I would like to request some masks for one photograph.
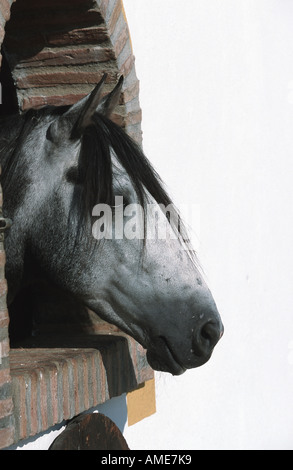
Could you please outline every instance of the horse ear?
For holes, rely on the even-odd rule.
[[[72,106],[68,112],[70,115],[78,113],[78,117],[73,127],[71,134],[71,138],[79,137],[83,132],[85,128],[89,126],[92,122],[92,118],[94,114],[97,110],[99,104],[101,100],[101,96],[104,83],[107,77],[107,74],[104,74],[101,80],[91,93],[86,97],[81,100],[77,103]],[[67,112],[66,114],[62,117],[66,117]]]
[[[63,114],[59,119],[54,121],[50,126],[47,132],[47,137],[51,140],[56,142],[59,140],[64,138],[64,132],[69,133],[71,139],[75,139],[80,137],[85,129],[92,123],[92,117],[97,111],[107,117],[109,117],[119,101],[121,91],[124,79],[122,75],[117,84],[113,90],[102,99],[101,98],[104,83],[107,77],[105,73],[101,80],[91,93],[83,98],[79,101],[71,106],[68,111]]]
[[[119,102],[122,87],[124,80],[123,76],[121,76],[117,84],[111,92],[101,99],[102,92],[104,83],[107,77],[106,73],[99,83],[85,100],[83,99],[74,105],[67,113],[75,113],[78,109],[79,116],[71,132],[71,138],[79,137],[82,134],[83,130],[91,124],[93,115],[97,112],[107,117],[109,117]]]
[[[102,88],[108,74],[104,74],[101,80],[91,93],[74,104],[60,117],[52,122],[47,131],[47,138],[54,142],[64,139],[65,135],[73,139],[80,137],[84,129],[91,124],[91,118],[96,111],[99,103],[101,100]]]
[[[102,99],[98,106],[96,111],[103,115],[107,117],[109,117],[117,105],[118,105],[122,88],[124,80],[124,76],[120,76],[120,78],[117,84],[113,90],[107,95]]]

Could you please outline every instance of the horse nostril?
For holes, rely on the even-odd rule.
[[[207,351],[212,350],[222,335],[223,334],[223,330],[219,324],[211,321],[209,321],[203,325],[199,333],[199,335],[197,341],[200,344],[198,345],[202,347]]]

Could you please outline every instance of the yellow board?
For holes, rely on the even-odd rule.
[[[156,380],[152,379],[142,384],[139,388],[127,394],[128,425],[130,426],[155,413],[156,411],[155,388],[155,381]]]

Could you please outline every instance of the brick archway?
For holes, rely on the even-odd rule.
[[[139,84],[136,74],[128,27],[123,8],[122,0],[42,0],[0,0],[0,69],[4,62],[1,53],[5,55],[6,66],[12,76],[8,89],[2,88],[2,94],[14,93],[16,106],[19,112],[49,104],[56,105],[72,104],[92,90],[104,73],[108,72],[105,93],[112,89],[119,75],[123,74],[125,79],[120,104],[111,118],[123,127],[140,144],[142,140],[141,123],[141,111],[139,103]],[[4,276],[5,255],[2,236],[0,229],[0,449],[27,437],[47,429],[49,424],[60,422],[61,416],[67,419],[73,415],[63,410],[57,412],[53,401],[49,423],[47,417],[38,417],[34,409],[21,423],[19,417],[27,412],[27,402],[32,401],[40,386],[37,378],[37,370],[34,365],[35,378],[31,378],[27,372],[13,383],[12,368],[15,357],[10,355],[8,329],[9,317],[6,305],[7,286]],[[132,340],[132,346],[134,361],[129,363],[130,376],[125,377],[124,353],[117,349],[116,365],[121,362],[121,377],[119,381],[119,394],[131,390],[138,384],[153,377],[153,373],[147,364],[142,350]],[[87,360],[92,366],[87,372],[89,377],[97,375],[96,381],[106,373],[101,367],[96,370],[96,363],[103,363],[97,351]],[[82,404],[71,413],[80,413],[90,404],[99,403],[100,397],[86,395]],[[77,378],[79,357],[67,358],[62,359],[68,368],[71,368]],[[46,376],[48,392],[56,386],[50,366]],[[77,387],[87,386],[76,379]],[[20,397],[16,403],[13,397],[16,393]],[[104,399],[109,395],[101,389]],[[2,195],[0,186],[0,208],[2,203]],[[133,366],[141,364],[133,373]],[[31,396],[26,395],[26,390],[30,390]],[[69,381],[68,377],[64,374],[63,379]],[[60,400],[64,399],[61,389]],[[22,401],[25,407],[21,411]],[[125,381],[125,388],[120,388]],[[68,395],[70,401],[70,389]]]
[[[108,73],[105,92],[111,89],[121,73],[125,76],[125,82],[119,108],[111,118],[124,127],[137,142],[141,143],[141,112],[139,102],[139,85],[136,74],[128,27],[121,0],[49,0],[0,0],[0,45],[9,65],[15,86],[19,110],[23,111],[30,108],[36,108],[49,104],[57,105],[72,104],[89,92],[100,79],[104,72]],[[5,88],[1,91],[5,95]]]

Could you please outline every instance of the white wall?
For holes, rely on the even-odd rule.
[[[287,0],[124,0],[136,61],[136,71],[141,83],[140,101],[143,113],[144,150],[166,182],[176,203],[200,204],[199,256],[206,272],[225,325],[225,333],[210,362],[179,377],[172,377],[167,374],[156,374],[157,392],[157,414],[125,430],[124,434],[131,449],[293,449],[293,249],[293,182],[293,3]],[[195,231],[199,231],[199,225],[193,222]]]
[[[176,203],[190,203],[200,207],[200,225],[196,217],[192,220],[195,244],[200,241],[198,250],[225,325],[225,334],[208,363],[179,377],[156,373],[157,413],[135,425],[124,429],[124,435],[131,449],[293,449],[293,288],[293,224],[292,220],[293,194],[293,29],[293,3],[286,0],[124,0],[136,61],[137,74],[141,81],[140,99],[143,112],[144,150],[165,181]],[[97,408],[109,416],[123,429],[125,406],[125,395]],[[61,424],[43,436],[35,439],[21,449],[46,449],[63,428]]]

